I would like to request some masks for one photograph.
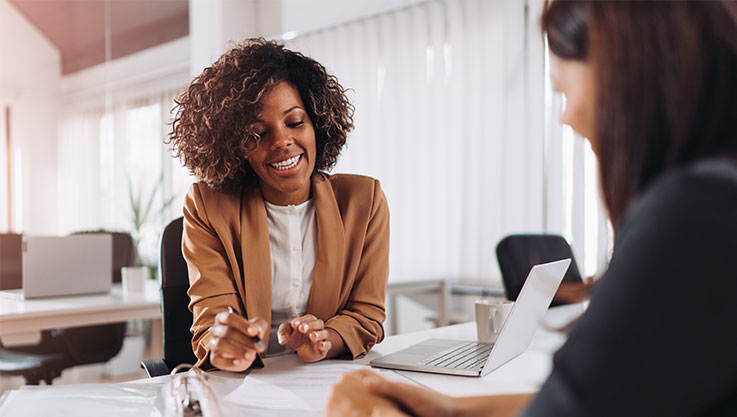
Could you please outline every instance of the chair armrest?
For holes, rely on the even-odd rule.
[[[141,368],[145,370],[149,378],[168,374],[172,371],[167,364],[164,359],[154,359],[150,360],[147,360],[140,363]]]
[[[148,377],[150,378],[158,376],[170,374],[171,372],[178,364],[160,358],[140,362],[140,367],[146,371]],[[259,356],[256,356],[256,358],[251,366],[247,371],[259,368],[263,368],[264,366],[263,362]],[[212,365],[209,364],[209,358],[204,367],[207,369],[212,369]]]

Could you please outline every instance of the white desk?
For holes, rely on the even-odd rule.
[[[120,284],[114,284],[110,293],[93,295],[56,297],[33,299],[23,299],[17,294],[0,291],[0,339],[6,347],[38,343],[41,331],[49,329],[111,323],[140,319],[161,319],[159,285],[157,281],[147,280],[143,292],[124,294]]]
[[[5,392],[4,402],[0,403],[0,413],[5,417],[32,415],[47,415],[79,417],[104,415],[108,417],[131,415],[161,416],[161,388],[169,382],[169,375],[121,384],[85,385],[75,386],[25,387],[18,391]],[[457,396],[535,391],[542,383],[549,372],[552,352],[557,349],[564,340],[563,334],[540,329],[537,333],[529,349],[522,354],[483,378],[451,376],[402,371],[396,372],[407,382],[425,386],[442,393]],[[367,357],[357,361],[344,361],[332,360],[319,362],[315,364],[304,364],[294,354],[264,360],[266,368],[288,374],[299,368],[303,371],[313,367],[335,364],[366,366],[372,358],[398,350],[430,337],[436,337],[469,340],[475,340],[475,323],[465,323],[457,325],[401,335],[392,336],[373,348]],[[228,402],[222,399],[237,390],[244,382],[243,375],[226,372],[217,372],[212,384],[214,390],[219,396],[224,417],[231,415],[288,416],[302,417],[321,416],[324,411],[314,408],[307,410],[294,409],[273,411],[247,408]],[[555,308],[549,311],[546,320],[549,325],[559,327],[581,313],[583,307],[576,305]],[[319,385],[315,380],[305,379],[304,386],[319,393],[316,403],[321,404],[329,395],[331,384],[327,383]],[[281,393],[284,389],[280,387],[274,387]]]

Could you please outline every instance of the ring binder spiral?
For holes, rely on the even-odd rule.
[[[165,396],[166,400],[166,417],[223,417],[218,402],[205,372],[188,364],[180,364],[171,371],[171,378],[168,387],[168,395]],[[179,373],[180,371],[188,368],[187,372]]]

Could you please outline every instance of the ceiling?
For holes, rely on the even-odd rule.
[[[61,56],[61,68],[63,76],[99,64],[105,62],[106,2],[110,9],[111,58],[116,59],[170,41],[186,36],[189,32],[189,0],[7,0],[59,49]]]

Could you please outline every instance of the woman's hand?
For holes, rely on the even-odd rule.
[[[223,312],[216,315],[215,322],[210,329],[211,338],[210,343],[210,363],[218,369],[235,372],[239,372],[247,370],[256,358],[257,354],[265,351],[251,339],[256,335],[263,340],[266,334],[267,322],[260,318],[248,320],[239,314]]]
[[[339,381],[333,388],[328,404],[328,416],[350,415],[349,410],[359,411],[355,416],[387,417],[402,416],[408,416],[407,412],[414,416],[423,417],[449,417],[456,416],[454,398],[425,389],[402,383],[392,382],[369,370],[362,370],[343,375]]]
[[[281,324],[278,329],[278,343],[281,345],[286,345],[295,350],[300,358],[306,362],[315,362],[326,358],[331,349],[335,344],[336,338],[341,341],[340,337],[336,332],[331,329],[326,329],[323,321],[310,314],[306,315]]]
[[[375,417],[406,417],[410,415],[420,417],[509,417],[518,415],[529,401],[533,394],[518,394],[455,398],[422,388],[402,383],[391,382],[368,370],[363,370],[344,375],[333,388],[327,407],[327,415],[331,417],[344,415],[354,417],[368,416]]]
[[[377,417],[410,417],[399,409],[398,406],[387,399],[369,392],[365,380],[369,374],[374,374],[369,371],[359,371],[344,374],[338,382],[332,388],[331,394],[326,407],[326,417],[362,417],[366,416]]]

